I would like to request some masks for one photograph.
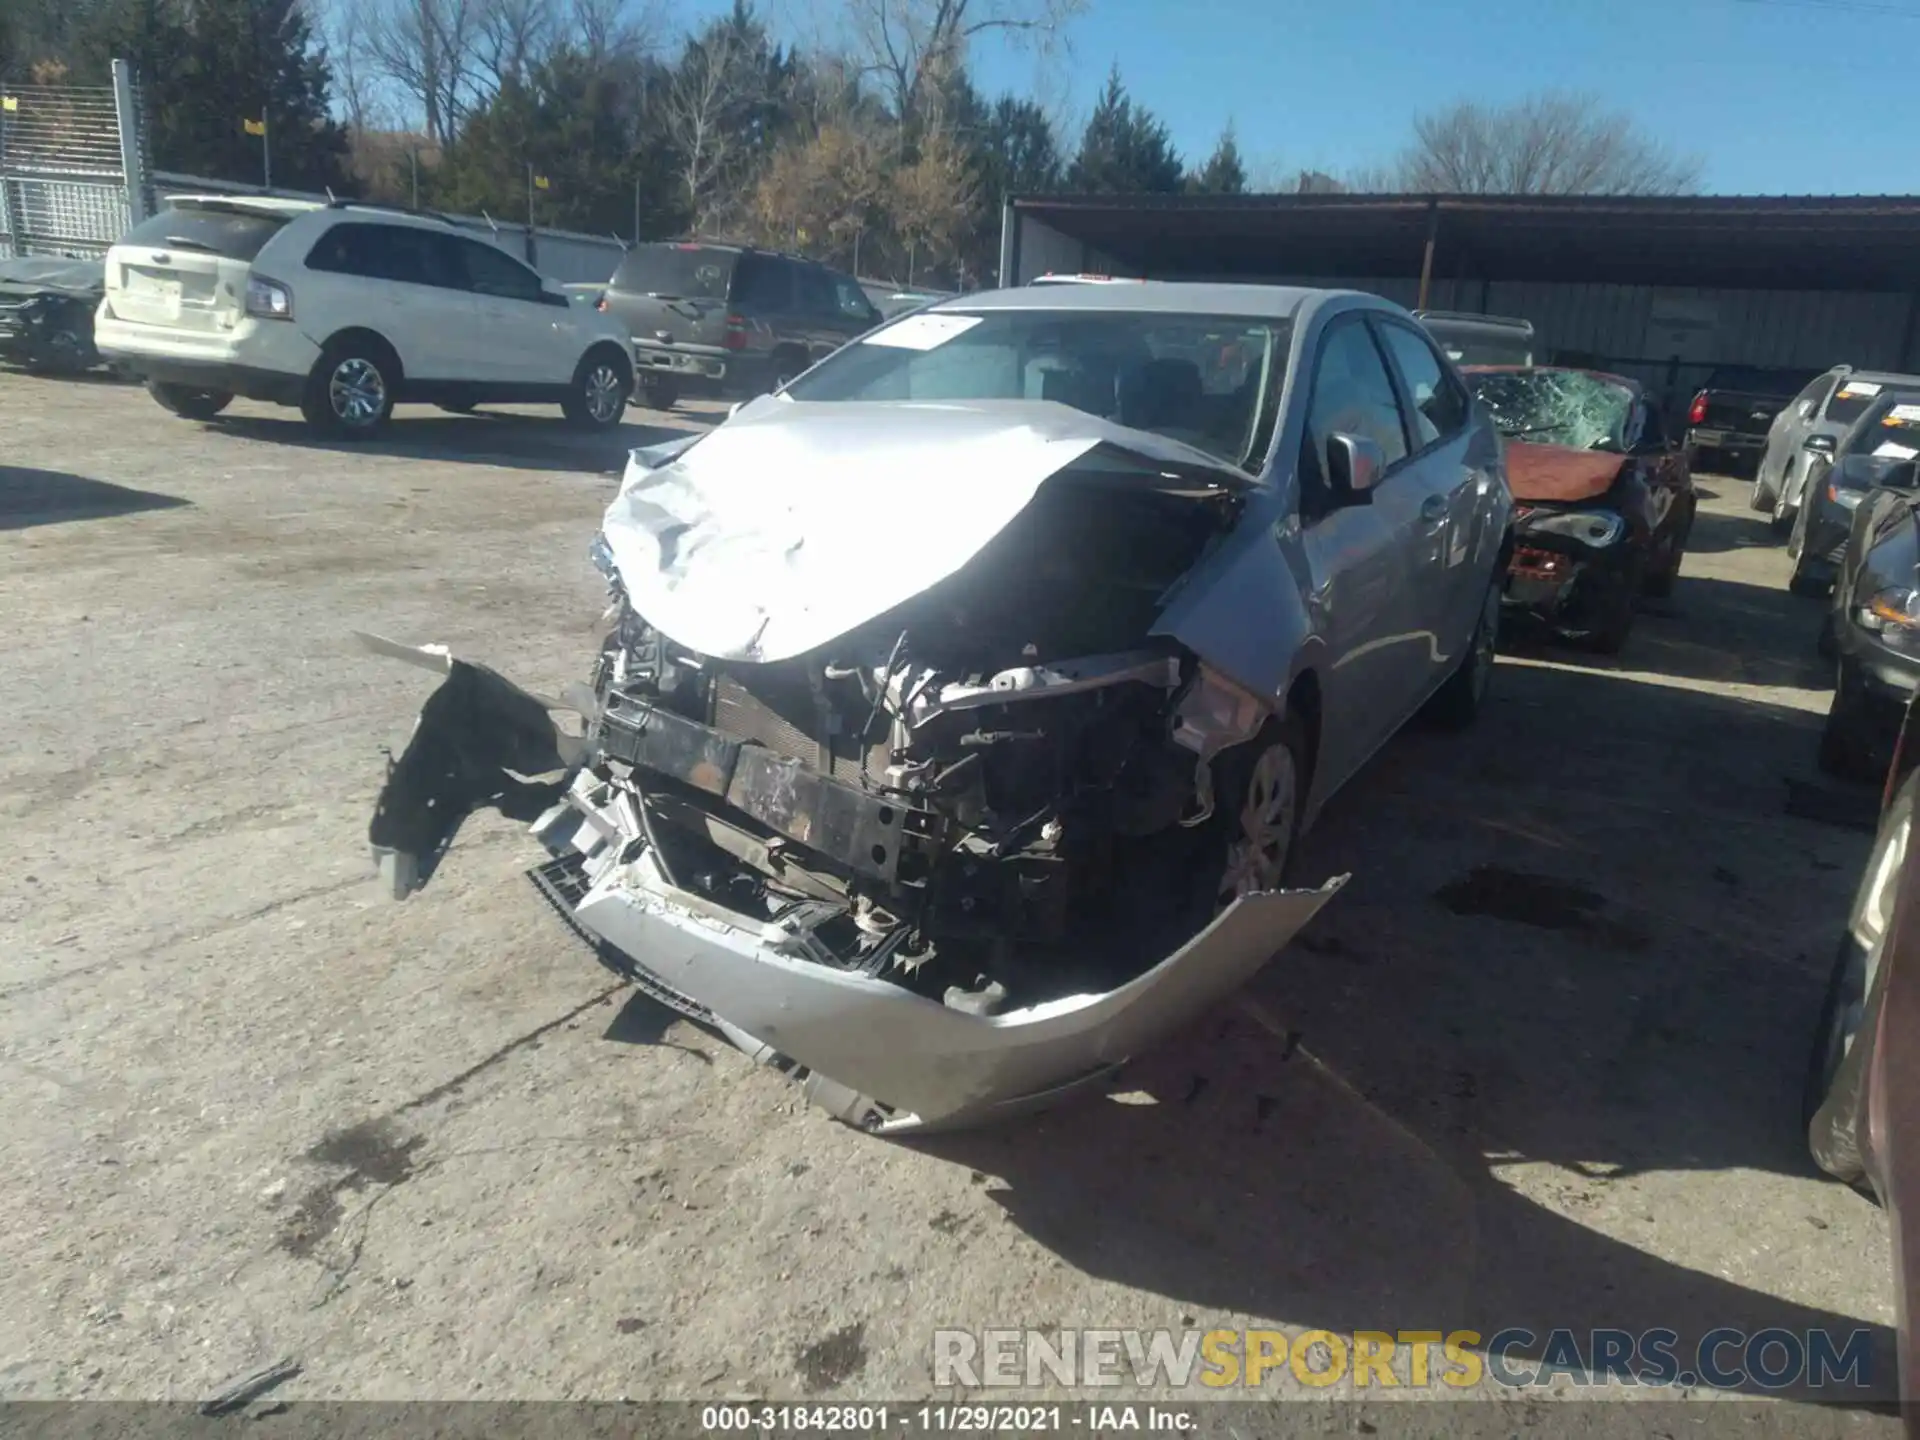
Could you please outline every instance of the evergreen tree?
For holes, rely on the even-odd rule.
[[[1144,107],[1135,104],[1122,84],[1116,64],[1110,71],[1108,81],[1083,134],[1080,148],[1067,177],[1069,190],[1079,193],[1174,193],[1182,187],[1183,164],[1172,146],[1166,126]]]
[[[1215,149],[1200,169],[1187,177],[1187,188],[1195,193],[1242,194],[1246,192],[1247,178],[1233,126],[1229,125],[1223,132]]]

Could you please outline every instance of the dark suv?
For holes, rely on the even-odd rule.
[[[841,345],[879,323],[881,317],[856,279],[804,258],[730,244],[682,242],[639,244],[624,257],[599,306],[625,323],[632,338],[637,392],[653,408],[669,408],[683,392],[749,397],[777,388]]]

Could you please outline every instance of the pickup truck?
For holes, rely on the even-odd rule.
[[[1812,370],[1727,366],[1713,369],[1690,405],[1685,443],[1691,469],[1736,473],[1756,471],[1765,451],[1773,420],[1819,373]]]

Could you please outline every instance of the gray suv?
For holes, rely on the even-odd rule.
[[[804,258],[733,244],[666,242],[637,245],[624,257],[598,307],[626,323],[632,339],[637,396],[653,408],[670,408],[683,392],[746,398],[777,388],[850,339],[877,325],[882,317],[856,279]]]

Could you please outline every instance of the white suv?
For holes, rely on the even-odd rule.
[[[209,419],[237,395],[299,406],[310,425],[340,436],[365,437],[384,425],[396,401],[428,401],[461,413],[482,402],[557,402],[575,425],[605,431],[619,422],[632,387],[633,371],[624,326],[569,295],[496,246],[436,216],[357,203],[210,196],[174,198],[172,206],[137,226],[107,253],[105,296],[96,317],[95,344],[105,358],[142,378],[159,404],[188,418]]]

